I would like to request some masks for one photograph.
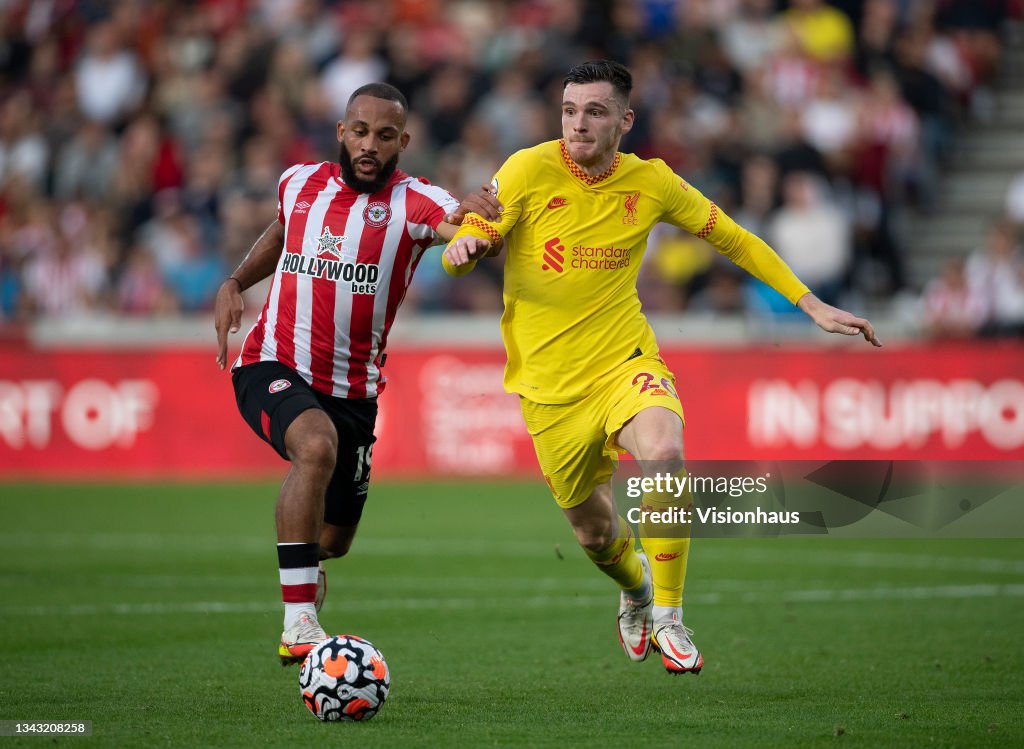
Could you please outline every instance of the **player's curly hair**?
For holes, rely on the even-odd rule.
[[[381,82],[374,82],[362,86],[356,89],[351,95],[348,101],[349,107],[358,96],[365,95],[398,103],[406,113],[409,111],[409,106],[406,98],[399,89],[390,84]]]
[[[628,107],[629,99],[632,88],[632,76],[628,69],[620,63],[610,60],[593,60],[576,65],[569,70],[563,81],[563,87],[570,84],[583,84],[604,81],[611,83],[615,91],[622,98],[624,106]]]

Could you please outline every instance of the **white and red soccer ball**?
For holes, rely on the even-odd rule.
[[[351,720],[367,720],[373,717],[384,704],[390,690],[390,673],[381,652],[369,641],[353,635],[338,635],[325,640],[312,650],[303,662],[299,675],[300,692],[304,703],[313,715],[324,721]]]

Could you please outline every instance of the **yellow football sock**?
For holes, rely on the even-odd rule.
[[[643,568],[635,548],[632,530],[628,522],[621,515],[618,519],[619,537],[603,549],[596,552],[583,548],[587,555],[599,569],[613,579],[624,591],[635,591],[643,585]]]
[[[641,543],[651,565],[655,606],[681,607],[690,543],[690,524],[679,522],[654,522],[648,514],[642,514],[638,525]],[[675,480],[682,481],[687,475],[686,470],[680,470],[673,475],[673,486],[666,491],[644,493],[642,509],[644,513],[659,513],[663,521],[675,510],[675,517],[680,517],[679,510],[693,510],[693,497],[688,485],[679,496],[675,496],[678,486]]]

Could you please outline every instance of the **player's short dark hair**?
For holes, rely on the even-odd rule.
[[[563,87],[570,84],[583,84],[604,81],[611,83],[615,91],[623,100],[627,107],[632,87],[632,76],[628,69],[620,63],[610,60],[593,60],[576,65],[569,70],[563,81]]]
[[[356,89],[351,95],[348,101],[349,107],[358,96],[365,95],[381,99],[398,103],[406,114],[409,110],[409,106],[405,96],[397,88],[390,84],[381,82],[374,82],[362,86]]]

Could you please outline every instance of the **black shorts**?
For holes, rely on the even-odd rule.
[[[287,429],[297,416],[307,409],[316,408],[325,412],[335,426],[338,437],[338,452],[335,469],[326,494],[324,517],[326,522],[337,525],[358,525],[368,492],[377,407],[376,399],[344,399],[315,392],[296,371],[278,362],[258,362],[237,368],[231,374],[239,411],[253,431],[276,450],[281,457],[288,459],[284,438]]]

